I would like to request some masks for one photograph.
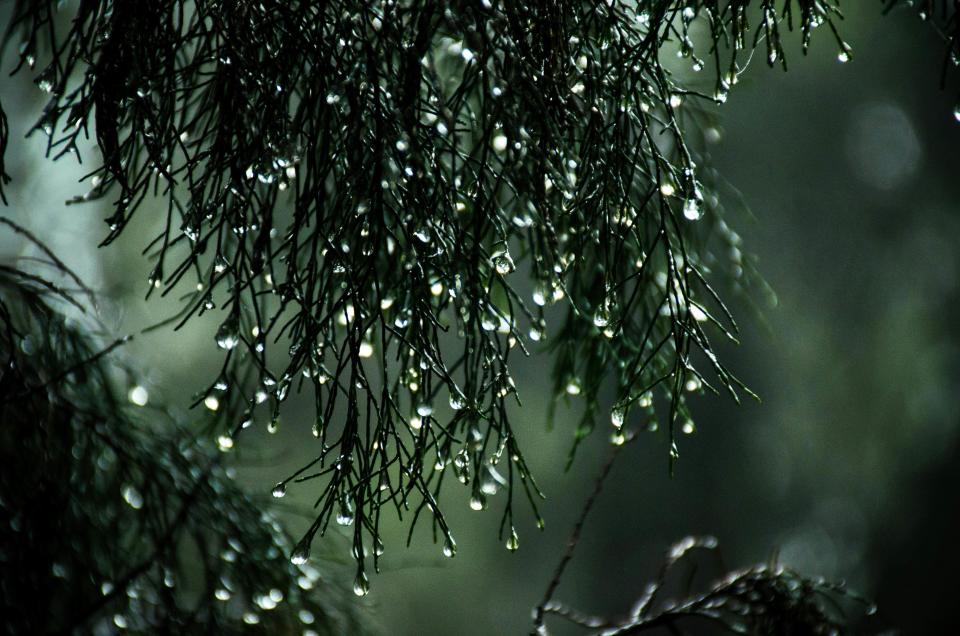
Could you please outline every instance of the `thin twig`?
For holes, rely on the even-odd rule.
[[[587,499],[574,527],[564,552],[559,561],[542,600],[535,610],[533,633],[542,633],[546,606],[551,602],[560,582],[565,569],[572,558],[579,541],[585,521],[602,490],[603,485],[611,470],[622,446],[614,446],[595,481],[593,491]]]

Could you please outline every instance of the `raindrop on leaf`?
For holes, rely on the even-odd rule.
[[[506,547],[509,551],[514,552],[518,550],[519,546],[519,538],[516,532],[515,528],[511,527],[511,532],[506,542]]]
[[[352,507],[347,499],[343,499],[341,503],[336,519],[337,523],[342,526],[347,526],[352,524],[354,520],[354,516]]]
[[[486,499],[484,495],[479,493],[472,496],[469,503],[471,509],[475,511],[482,511],[486,506]]]
[[[145,406],[149,399],[149,395],[147,389],[139,384],[129,389],[128,396],[129,401],[137,406]]]
[[[123,488],[122,492],[123,498],[127,504],[135,510],[139,510],[142,508],[144,501],[140,492],[132,485],[128,485]]]
[[[623,427],[626,415],[626,407],[619,404],[614,406],[611,412],[611,422],[614,428],[619,429]]]
[[[353,593],[360,597],[365,596],[369,591],[369,581],[365,573],[362,572],[357,575],[353,585]]]
[[[238,321],[235,317],[231,317],[220,326],[216,334],[216,342],[218,347],[224,350],[231,350],[235,348],[240,341]]]
[[[445,557],[452,558],[456,555],[457,547],[453,537],[448,535],[443,545],[442,552]]]
[[[689,199],[685,204],[683,210],[684,217],[689,220],[693,221],[700,220],[702,213],[699,202],[695,199]]]
[[[512,272],[515,268],[514,262],[508,252],[505,251],[494,256],[492,260],[494,266],[498,274],[502,275],[506,275]]]
[[[301,544],[296,547],[290,558],[291,563],[295,565],[305,565],[310,555],[309,545]]]

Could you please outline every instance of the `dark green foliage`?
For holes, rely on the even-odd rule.
[[[9,36],[19,47],[19,66],[35,70],[37,85],[52,94],[35,129],[48,137],[51,156],[76,153],[92,126],[102,160],[91,171],[91,189],[76,202],[106,198],[113,205],[105,244],[119,238],[136,213],[159,215],[164,227],[147,248],[154,265],[147,292],[186,294],[178,325],[204,312],[218,312],[221,325],[214,339],[225,353],[222,372],[196,400],[214,397],[218,406],[205,432],[228,449],[250,421],[276,422],[291,391],[311,391],[316,404],[315,459],[281,483],[316,481],[316,518],[294,555],[301,559],[332,518],[353,527],[353,549],[362,581],[368,553],[377,562],[382,509],[428,516],[453,551],[453,538],[437,502],[444,477],[461,481],[473,507],[484,508],[487,495],[506,485],[502,530],[511,533],[517,483],[533,506],[538,495],[507,409],[518,393],[508,361],[545,337],[553,349],[556,392],[579,396],[587,404],[577,441],[594,429],[604,386],[615,391],[613,442],[621,444],[631,436],[631,424],[664,429],[672,462],[678,455],[677,432],[694,430],[685,395],[690,391],[726,390],[736,398],[745,389],[715,355],[712,338],[736,339],[737,327],[713,286],[748,289],[757,279],[736,233],[726,223],[704,149],[706,107],[723,101],[756,47],[770,64],[786,64],[784,31],[798,28],[804,51],[818,28],[843,59],[851,52],[838,34],[839,3],[821,0],[495,3],[336,2],[82,1],[75,11],[58,14],[58,1],[13,2]],[[920,5],[945,33],[952,56],[958,52],[956,4],[944,0]],[[681,64],[708,71],[702,81],[679,72]]]
[[[7,264],[0,264],[0,503],[0,621],[6,634],[75,633],[112,633],[117,627],[132,633],[234,633],[244,628],[265,633],[354,633],[365,626],[358,605],[338,581],[330,580],[331,564],[323,576],[313,565],[293,566],[286,557],[292,541],[272,514],[238,487],[209,443],[194,436],[160,408],[137,408],[117,392],[118,375],[123,369],[112,351],[122,340],[105,347],[89,330],[97,326],[85,317],[65,318],[62,312],[69,306],[76,315],[84,288],[68,291],[49,280]],[[48,252],[48,273],[74,287],[80,283]]]
[[[834,635],[847,632],[842,600],[851,600],[866,606],[863,599],[845,590],[844,584],[809,578],[773,561],[769,564],[726,573],[702,591],[693,588],[700,564],[690,557],[695,550],[713,551],[721,572],[725,569],[717,551],[717,540],[713,537],[687,537],[671,547],[656,579],[648,584],[626,617],[601,617],[588,615],[556,600],[555,595],[580,540],[582,530],[619,454],[620,448],[615,446],[594,483],[594,490],[585,502],[568,542],[541,601],[533,611],[533,636],[547,636],[547,617],[558,617],[583,628],[605,635],[668,631],[672,634],[701,633],[705,624],[714,627],[710,632],[762,634]],[[678,572],[684,564],[689,564],[686,574]],[[876,606],[867,607],[867,614],[875,613]]]
[[[580,626],[609,636],[668,631],[675,634],[702,633],[775,634],[784,636],[815,635],[835,635],[847,632],[842,602],[851,600],[863,605],[863,601],[846,591],[843,586],[822,580],[809,579],[775,562],[729,573],[702,591],[694,592],[688,589],[677,598],[666,596],[674,572],[682,562],[690,560],[690,552],[695,549],[715,550],[718,542],[712,537],[689,537],[671,547],[657,580],[650,583],[625,618],[612,619],[589,616],[557,602],[552,602],[545,607],[545,612]],[[686,587],[690,586],[697,566],[692,564]]]

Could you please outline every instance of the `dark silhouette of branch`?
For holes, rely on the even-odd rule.
[[[611,470],[622,446],[614,446],[606,459],[594,484],[593,490],[585,502],[561,557],[549,582],[543,598],[534,611],[534,633],[539,633],[543,628],[545,611],[553,599],[567,565],[572,558],[579,541],[582,530],[591,509],[601,493],[603,485]]]

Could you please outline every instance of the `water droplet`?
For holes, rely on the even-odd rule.
[[[469,482],[470,474],[469,468],[470,464],[469,455],[465,449],[459,452],[455,457],[453,461],[454,468],[454,472],[460,482],[466,484]]]
[[[260,621],[259,617],[256,613],[252,612],[245,612],[243,615],[243,622],[249,625],[254,625],[259,623]]]
[[[309,545],[301,544],[296,547],[290,558],[291,563],[298,566],[306,564],[310,553]]]
[[[227,590],[223,588],[217,588],[214,592],[214,596],[217,600],[222,601],[227,601],[232,597],[231,593]]]
[[[568,395],[575,396],[581,394],[582,388],[580,382],[578,378],[571,378],[566,385],[565,390]]]
[[[232,437],[228,435],[220,435],[217,441],[219,450],[222,452],[227,452],[231,450],[234,446],[234,441]]]
[[[445,540],[442,550],[444,556],[449,558],[453,558],[456,554],[457,548],[456,542],[454,541],[453,537],[448,535]]]
[[[845,63],[849,61],[851,56],[849,48],[844,48],[838,53],[837,58],[838,62]]]
[[[683,210],[684,217],[689,220],[694,221],[699,220],[702,215],[700,204],[696,199],[688,199],[685,204]]]
[[[626,441],[626,437],[622,430],[616,429],[611,435],[610,441],[613,445],[618,446],[622,446]]]
[[[457,393],[451,393],[449,397],[449,405],[452,410],[459,410],[465,407],[465,402],[463,397]]]
[[[507,148],[508,144],[508,140],[506,136],[501,134],[495,136],[492,141],[493,147],[496,152],[504,152]]]
[[[660,185],[660,191],[663,196],[668,197],[675,195],[676,189],[674,185],[668,181],[665,182]]]
[[[509,252],[504,251],[494,256],[492,260],[494,266],[498,274],[502,275],[506,275],[512,272],[516,268]]]
[[[345,326],[350,323],[354,320],[355,312],[354,305],[348,304],[344,306],[343,311],[338,312],[337,319],[337,323],[341,326]]]
[[[362,341],[359,347],[358,354],[360,358],[370,358],[374,352],[374,348],[372,344],[366,341]]]
[[[601,328],[606,327],[611,321],[611,312],[608,304],[604,302],[604,305],[599,308],[594,315],[593,319],[593,323],[596,327]]]
[[[488,466],[481,472],[480,487],[480,491],[486,495],[495,495],[498,491],[500,483],[505,483],[502,477],[495,470],[492,466]]]
[[[113,621],[117,628],[122,629],[126,629],[128,626],[128,620],[123,614],[117,614],[113,616]]]
[[[268,611],[275,609],[277,607],[277,603],[271,597],[267,595],[259,595],[254,598],[254,602],[260,609]]]
[[[369,591],[369,581],[365,573],[361,572],[356,576],[353,586],[353,593],[361,597],[366,595]]]
[[[471,509],[475,511],[482,511],[486,506],[486,499],[483,494],[477,493],[471,497],[469,504]]]
[[[689,435],[694,433],[696,429],[694,424],[692,420],[686,420],[683,424],[681,429],[683,433]]]
[[[515,528],[511,527],[511,533],[506,542],[506,547],[509,551],[514,552],[518,550],[519,546],[519,539],[517,534]]]
[[[341,502],[339,510],[336,519],[337,524],[343,526],[347,526],[352,524],[354,520],[354,516],[352,506],[348,499],[344,498]]]
[[[129,389],[128,396],[129,401],[137,406],[144,406],[148,403],[149,397],[147,389],[139,384]]]
[[[280,498],[284,497],[286,493],[286,489],[285,484],[279,483],[272,489],[272,496],[276,498]]]
[[[954,109],[953,113],[954,117],[957,122],[960,122],[960,105],[959,105],[954,108]]]
[[[298,612],[298,617],[301,622],[306,625],[313,624],[315,620],[313,613],[305,609],[303,609]]]
[[[418,414],[422,417],[429,417],[433,412],[433,406],[427,403],[423,403],[418,406],[416,410]]]
[[[533,303],[541,307],[545,306],[553,294],[546,284],[542,282],[538,282],[532,294]]]
[[[123,486],[122,495],[125,502],[135,510],[139,510],[143,507],[144,501],[140,492],[132,485]]]
[[[614,406],[611,412],[611,420],[612,426],[618,429],[622,428],[625,420],[627,410],[625,406],[619,404]]]
[[[218,398],[212,395],[208,395],[204,400],[204,405],[208,410],[213,411],[217,411],[219,408],[219,402]]]

